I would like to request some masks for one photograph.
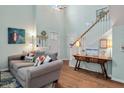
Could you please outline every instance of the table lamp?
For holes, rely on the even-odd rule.
[[[80,55],[80,50],[81,44],[79,40],[78,40],[75,45],[78,49],[78,53],[76,54]]]
[[[107,48],[110,49],[110,56],[111,58],[111,53],[112,45],[112,41],[113,40],[109,39],[107,41]]]

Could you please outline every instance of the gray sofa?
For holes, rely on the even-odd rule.
[[[57,82],[59,78],[60,73],[62,66],[63,63],[62,60],[55,60],[49,63],[43,64],[39,66],[35,67],[33,62],[26,62],[25,60],[21,60],[21,56],[23,55],[15,55],[13,56],[9,56],[8,59],[8,66],[11,73],[13,74],[23,87],[28,88],[37,88],[42,87],[48,84],[53,82]]]

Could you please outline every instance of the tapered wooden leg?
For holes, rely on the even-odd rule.
[[[80,62],[79,60],[78,67],[78,71],[80,68]]]
[[[0,83],[1,81],[1,70],[0,72]]]
[[[1,85],[1,70],[0,72],[0,87]]]
[[[101,64],[100,63],[103,74],[107,80],[108,77],[107,72],[105,66],[105,64]]]
[[[77,62],[76,62],[74,70],[76,70],[77,69],[78,61],[77,59]]]
[[[57,80],[53,82],[52,87],[53,88],[57,88],[58,80]]]
[[[100,64],[102,71],[103,75],[104,73],[104,71],[103,66],[104,65]]]
[[[105,64],[103,64],[104,73],[107,80],[108,77],[107,72],[105,66]]]

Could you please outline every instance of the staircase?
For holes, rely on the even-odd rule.
[[[81,44],[81,49],[83,53],[86,49],[94,48],[93,49],[97,47],[97,49],[99,48],[99,44],[98,42],[100,41],[101,37],[103,37],[105,33],[106,33],[110,30],[111,26],[110,19],[109,11],[108,7],[103,8],[98,10],[96,10],[96,19],[86,30],[85,32],[84,30],[82,34],[81,32],[81,34],[74,42],[70,44],[71,48],[74,48],[77,41],[79,41]]]

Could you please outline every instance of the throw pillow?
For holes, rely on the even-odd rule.
[[[25,60],[25,56],[23,54],[20,59],[23,60]]]
[[[48,63],[52,60],[51,57],[50,57],[47,55],[43,63]]]
[[[45,60],[45,56],[38,56],[40,57],[36,58],[34,65],[34,66],[38,66],[42,64],[43,64],[44,60]]]
[[[58,53],[49,53],[48,55],[51,57],[52,61],[58,60],[57,59]]]
[[[39,57],[40,56],[46,55],[45,54],[45,52],[43,51],[36,51],[34,57],[35,59]]]
[[[25,61],[28,62],[33,62],[33,58],[35,57],[29,56],[25,56]]]
[[[35,54],[35,52],[30,52],[30,54],[29,52],[27,56],[33,57]]]

